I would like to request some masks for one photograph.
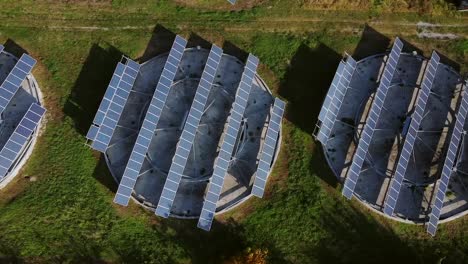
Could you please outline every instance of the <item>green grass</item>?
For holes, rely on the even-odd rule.
[[[320,152],[310,136],[320,106],[341,55],[346,51],[352,53],[356,47],[368,47],[375,39],[365,35],[366,42],[361,37],[369,12],[320,12],[301,9],[296,4],[288,6],[284,1],[273,1],[273,8],[260,7],[249,11],[238,12],[202,11],[177,7],[169,1],[161,1],[151,7],[152,1],[114,2],[94,7],[93,12],[89,12],[87,5],[57,4],[48,11],[44,2],[5,0],[0,15],[6,22],[0,26],[0,44],[9,38],[40,60],[35,72],[49,109],[47,126],[19,180],[0,194],[0,262],[23,260],[34,263],[86,263],[102,261],[117,263],[220,263],[234,256],[245,254],[247,248],[267,249],[270,263],[316,263],[363,262],[398,263],[408,261],[415,263],[434,263],[443,256],[447,262],[464,262],[468,256],[467,219],[442,226],[436,238],[430,238],[422,227],[397,224],[370,213],[355,202],[345,201]],[[104,163],[85,144],[83,133],[89,125],[117,60],[122,52],[134,58],[142,56],[157,24],[187,37],[192,32],[219,44],[226,40],[241,49],[258,55],[265,66],[260,71],[276,94],[290,101],[283,130],[283,148],[265,198],[249,201],[250,211],[243,206],[231,213],[233,218],[215,223],[212,231],[208,233],[197,229],[195,221],[162,220],[136,206],[120,209],[112,203],[115,187]],[[468,56],[466,40],[446,41],[416,39],[413,27],[387,27],[376,25],[377,29],[392,38],[401,31],[412,43],[428,52],[434,46],[467,68]],[[342,24],[333,22],[338,15],[344,19],[355,18],[351,32],[342,32]],[[432,17],[436,21],[463,23],[464,18]],[[401,16],[399,21],[417,21],[422,18],[413,13]],[[382,22],[397,17],[385,13],[379,15]],[[38,181],[31,184],[22,176],[38,176]],[[323,22],[301,22],[305,18],[324,19]],[[106,28],[91,29],[81,27],[94,25]],[[122,24],[134,27],[126,29],[118,28]],[[275,21],[283,16],[286,21]]]

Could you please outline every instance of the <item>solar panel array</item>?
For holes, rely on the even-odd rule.
[[[353,195],[355,187],[362,170],[362,167],[369,151],[369,146],[373,140],[374,132],[377,127],[377,124],[389,89],[404,45],[402,41],[397,38],[394,44],[391,52],[388,58],[383,75],[376,93],[375,99],[372,105],[371,111],[367,120],[367,122],[363,130],[359,143],[358,148],[354,156],[342,193],[346,198],[351,199]]]
[[[435,78],[440,59],[439,55],[434,51],[427,67],[422,85],[422,88],[419,95],[415,110],[413,114],[411,123],[403,147],[397,167],[396,172],[387,195],[384,208],[384,213],[390,216],[393,214],[405,175],[413,150],[419,128],[424,115],[425,109]]]
[[[317,139],[324,144],[328,141],[330,135],[333,127],[336,121],[338,113],[339,113],[345,97],[346,91],[348,88],[357,65],[357,62],[350,56],[348,56],[346,62],[342,75],[339,81],[331,101],[328,107],[326,116],[325,117],[326,121],[322,123]]]
[[[170,211],[174,200],[190,153],[201,118],[203,114],[212,85],[216,75],[217,69],[222,57],[223,50],[215,45],[213,45],[209,55],[200,81],[188,116],[172,162],[162,193],[155,212],[158,215],[166,218],[170,215]]]
[[[236,142],[249,95],[258,64],[258,58],[250,54],[247,61],[237,92],[236,97],[231,110],[227,128],[222,141],[220,150],[214,166],[214,171],[210,181],[199,220],[198,223],[198,227],[207,231],[210,230],[219,198],[232,155],[234,147]]]
[[[346,65],[346,63],[342,61],[341,60],[339,65],[334,77],[324,101],[323,100],[322,109],[320,109],[319,117],[318,119],[325,125],[323,126],[332,127],[334,122],[334,121],[330,119],[330,115],[328,113],[328,108],[333,100],[338,84],[340,81],[342,74],[343,76],[343,71]],[[326,139],[323,137],[318,137],[317,139],[321,141],[324,145],[326,143]]]
[[[328,92],[323,104],[323,106],[319,114],[319,118],[318,119],[323,122],[327,121],[327,116],[328,108],[330,104],[334,97],[337,86],[341,78],[343,70],[346,64],[342,61],[340,61],[340,63],[334,77],[331,85]]]
[[[95,134],[91,147],[96,150],[104,153],[108,147],[114,132],[124,108],[129,95],[139,71],[140,65],[132,60],[127,59],[125,66],[118,82],[119,83],[112,83],[112,81],[116,81],[116,77],[111,80],[111,85],[116,85],[114,91],[111,87],[107,92],[110,94],[113,93],[112,98],[109,103],[107,110],[104,116],[101,116],[99,110],[96,116],[98,124],[100,122],[98,129],[92,126],[88,136],[92,137]],[[122,71],[120,63],[117,67],[116,72]],[[107,101],[107,97],[106,99],[102,101]]]
[[[263,145],[260,158],[257,169],[253,187],[252,190],[252,194],[260,198],[264,197],[263,196],[264,192],[266,186],[267,178],[270,174],[271,166],[275,152],[279,135],[281,124],[282,119],[285,107],[285,103],[281,99],[276,98],[271,112],[271,116],[266,135]]]
[[[176,37],[155,90],[153,97],[149,106],[140,131],[121,180],[114,201],[116,203],[124,206],[128,205],[129,200],[148,150],[151,141],[158,124],[161,114],[166,103],[166,100],[172,85],[186,46],[187,41],[179,36]]]
[[[23,54],[12,70],[5,79],[0,87],[0,113],[1,115],[11,100],[18,90],[22,83],[25,79],[27,75],[29,75],[36,62],[37,61],[27,54]]]
[[[123,74],[126,66],[123,63],[119,62],[114,72],[111,80],[107,88],[102,101],[101,102],[92,124],[88,132],[86,137],[91,140],[95,140],[98,131],[100,126],[101,126],[106,115],[113,98]]]
[[[20,154],[22,149],[26,146],[28,140],[33,133],[45,112],[46,110],[38,104],[33,103],[29,108],[2,149],[0,152],[0,180],[7,175],[11,167]]]
[[[468,95],[465,89],[462,99],[457,115],[455,126],[452,135],[451,140],[445,161],[442,171],[441,176],[432,209],[427,227],[427,232],[434,236],[436,233],[438,224],[446,193],[452,173],[454,168],[461,142],[462,134],[465,133],[464,129],[467,119],[466,119],[468,112]]]

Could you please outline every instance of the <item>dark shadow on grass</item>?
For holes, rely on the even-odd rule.
[[[338,180],[328,165],[327,161],[326,160],[325,155],[321,147],[317,145],[313,150],[313,154],[312,152],[313,157],[312,159],[311,166],[317,171],[316,175],[319,175],[320,179],[322,179],[325,183],[334,188],[338,186],[339,181]]]
[[[311,49],[308,45],[302,44],[293,57],[279,88],[279,94],[289,101],[288,107],[286,113],[286,118],[307,133],[312,134],[323,102],[341,57],[338,53],[321,43],[315,49]]]
[[[328,234],[326,238],[321,240],[318,245],[310,245],[310,250],[305,250],[310,253],[310,258],[322,263],[420,263],[420,257],[415,252],[390,229],[377,222],[352,206],[347,205],[348,201],[336,201],[336,204],[327,205],[322,208],[319,226]]]
[[[460,72],[460,70],[461,68],[459,63],[451,59],[445,55],[438,51],[437,50],[437,54],[440,56],[441,60],[440,58],[441,63],[445,64],[449,66],[455,70],[455,71]]]
[[[404,44],[403,52],[411,53],[416,52],[417,54],[424,55],[424,51],[417,47],[412,44],[412,43],[401,37],[399,37],[400,39]],[[389,49],[389,53],[391,48],[391,46]],[[429,56],[431,55],[430,53]]]
[[[22,259],[21,261],[20,253],[19,249],[10,244],[5,241],[0,237],[0,263],[23,263]]]
[[[141,63],[145,62],[154,57],[164,52],[168,52],[171,48],[173,42],[176,36],[176,34],[158,23],[153,30],[152,35],[142,56],[140,58],[136,59]]]
[[[62,256],[57,256],[53,259],[58,263],[107,263],[104,261],[99,259],[100,254],[102,250],[102,245],[94,240],[88,238],[80,234],[76,236],[70,236],[72,235],[62,237],[62,242],[68,246],[67,252]]]
[[[366,57],[381,53],[385,53],[387,50],[391,42],[391,39],[382,34],[373,28],[366,24],[361,35],[360,40],[355,49],[352,55],[355,60],[360,60]]]
[[[87,58],[83,65],[82,69],[75,83],[71,93],[66,102],[64,108],[64,113],[74,119],[75,127],[80,134],[86,135],[94,117],[118,62],[119,62],[123,54],[119,50],[112,46],[104,48],[95,43],[90,50]]]
[[[313,133],[321,107],[332,80],[341,56],[333,50],[325,45],[321,43],[313,49],[304,44],[301,45],[292,59],[289,67],[279,87],[279,94],[289,101],[285,117],[291,122],[301,129],[309,134]],[[319,174],[322,179],[332,186],[336,186],[337,181],[329,168],[322,154],[317,152],[321,152],[321,148],[316,145],[314,157],[313,166],[317,166],[322,169]]]
[[[231,42],[229,41],[225,41],[223,44],[223,52],[226,54],[231,55],[239,59],[240,61],[244,62],[247,60],[249,53],[242,49],[237,46]]]
[[[228,219],[226,223],[221,223],[215,220],[212,226],[211,231],[207,232],[201,229],[197,228],[197,220],[181,220],[172,219],[164,221],[166,226],[175,230],[176,234],[174,240],[182,245],[187,251],[190,256],[192,263],[196,264],[215,263],[222,263],[228,259],[242,254],[247,245],[243,237],[244,232],[243,227],[234,221]]]
[[[93,175],[94,178],[106,188],[110,191],[114,193],[116,193],[118,187],[118,183],[116,182],[109,169],[105,160],[104,155],[100,155],[100,157],[97,165],[94,170]]]
[[[28,54],[28,52],[18,44],[12,40],[8,38],[4,45],[5,51],[9,52],[10,53],[19,58],[24,54]]]
[[[205,49],[211,49],[212,43],[205,39],[199,35],[195,33],[191,33],[188,39],[187,47],[198,47],[198,46]]]

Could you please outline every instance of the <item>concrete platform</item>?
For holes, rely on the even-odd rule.
[[[225,127],[243,70],[244,64],[235,57],[223,54],[211,91],[208,97],[207,107],[202,117],[195,138],[171,212],[172,216],[183,218],[199,218],[208,182],[213,172],[213,168]],[[186,49],[155,133],[134,190],[133,197],[149,210],[154,210],[158,202],[186,119],[207,59],[209,51],[201,48]],[[218,204],[217,211],[225,211],[242,202],[250,196],[254,175],[258,160],[258,154],[265,132],[274,98],[262,80],[256,75],[245,113],[245,121],[240,138],[236,144],[234,153]],[[122,176],[155,88],[168,54],[158,56],[142,64],[134,86],[105,156],[113,176],[118,183]]]
[[[29,74],[9,103],[3,112],[0,118],[0,150],[5,145],[26,112],[32,103],[37,103],[41,104],[41,100],[42,96],[40,92],[39,87],[36,80],[32,74]],[[8,174],[4,178],[0,180],[0,189],[6,186],[18,173],[21,168],[24,164],[31,153],[38,133],[36,132],[41,130],[41,121],[32,136],[21,151],[18,157],[14,162]],[[7,52],[0,52],[0,84],[4,81],[18,60],[18,58]]]
[[[391,218],[408,223],[424,223],[430,211],[436,185],[440,175],[453,127],[455,114],[463,87],[460,74],[449,66],[442,64],[439,68],[420,128],[394,214]],[[383,207],[389,188],[389,184],[394,175],[406,134],[406,130],[411,120],[428,60],[414,52],[406,50],[402,54],[377,123],[373,138],[369,144],[368,156],[365,161],[354,191],[354,196],[371,209],[382,214]],[[353,77],[348,89],[350,93],[346,94],[330,139],[323,147],[327,161],[335,174],[341,181],[345,180],[373,102],[376,88],[383,72],[385,54],[368,57],[358,62],[357,73]],[[441,217],[442,222],[455,218],[468,212],[468,175],[467,148],[463,147],[457,175],[451,179]]]

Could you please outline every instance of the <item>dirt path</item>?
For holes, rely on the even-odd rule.
[[[42,13],[22,13],[14,18],[9,14],[0,12],[0,18],[4,23],[0,27],[11,28],[32,28],[69,31],[100,31],[123,30],[151,30],[157,23],[175,25],[180,28],[194,30],[213,30],[231,32],[252,32],[256,31],[273,32],[311,32],[325,29],[329,31],[349,33],[360,31],[364,24],[374,27],[383,33],[390,34],[398,34],[404,36],[417,36],[421,38],[433,38],[452,39],[468,37],[468,23],[462,23],[468,19],[463,17],[456,20],[461,22],[452,23],[436,24],[423,21],[416,22],[396,21],[388,18],[382,19],[335,19],[328,16],[324,18],[316,17],[305,17],[304,13],[297,16],[275,17],[262,16],[257,18],[248,18],[242,17],[238,19],[226,18],[184,17],[168,17],[156,18],[150,17],[146,14],[130,14],[120,17],[102,17],[98,19],[89,17],[66,18],[57,15]],[[36,17],[35,21],[31,21],[31,17]]]

